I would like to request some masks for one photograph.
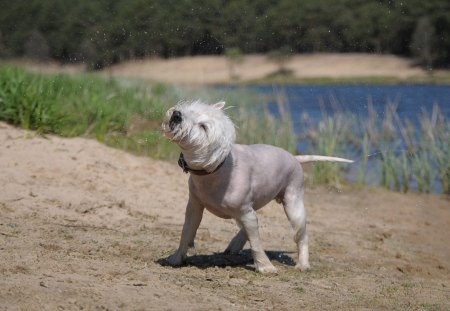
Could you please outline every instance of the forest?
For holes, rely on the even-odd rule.
[[[51,0],[0,0],[0,58],[26,57],[42,60],[55,60],[65,63],[85,62],[92,69],[99,69],[109,65],[130,59],[157,56],[165,58],[190,55],[225,54],[229,51],[245,54],[280,52],[284,54],[326,52],[361,52],[394,54],[415,58],[418,64],[428,68],[448,67],[450,63],[450,2],[446,0],[389,0],[280,0],[81,0],[77,1]]]

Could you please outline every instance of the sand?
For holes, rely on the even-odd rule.
[[[126,62],[106,68],[103,72],[114,76],[137,77],[154,81],[181,84],[211,84],[237,82],[247,82],[268,77],[280,70],[280,65],[264,55],[246,55],[240,62],[233,64],[225,56],[201,56],[174,58],[166,60],[158,59],[146,59]],[[345,78],[390,77],[401,79],[418,78],[426,76],[426,72],[419,67],[415,66],[412,60],[392,55],[360,54],[331,54],[312,54],[292,55],[282,67],[291,72],[293,78],[303,79],[314,78]]]
[[[273,263],[279,270],[278,275],[260,275],[254,271],[248,247],[239,255],[227,256],[221,253],[237,229],[232,221],[220,219],[206,212],[197,235],[197,248],[191,252],[186,266],[174,269],[159,263],[177,248],[187,197],[187,177],[175,164],[132,155],[84,138],[66,139],[49,135],[44,137],[0,123],[0,310],[336,310],[448,310],[450,306],[450,198],[437,195],[401,194],[374,188],[345,187],[339,190],[320,188],[306,188],[306,207],[309,215],[310,249],[312,271],[304,273],[293,269],[294,246],[291,230],[280,206],[273,202],[259,212],[262,240]]]
[[[192,56],[166,59],[156,58],[149,58],[138,60],[126,61],[119,64],[107,67],[99,72],[109,76],[125,77],[146,79],[152,82],[161,82],[188,85],[203,85],[223,83],[249,82],[266,78],[280,71],[280,65],[265,55],[245,55],[240,62],[232,63],[224,56]],[[399,81],[408,81],[412,79],[422,79],[428,76],[427,72],[414,64],[414,60],[393,55],[354,53],[341,54],[333,53],[321,53],[317,54],[299,54],[291,56],[282,67],[291,73],[293,79],[330,78],[334,79],[345,78],[393,78]],[[43,64],[17,60],[12,62],[36,71],[56,73],[74,73],[84,71],[86,66],[80,65],[61,65],[54,63]],[[434,75],[448,75],[449,70],[436,70]]]

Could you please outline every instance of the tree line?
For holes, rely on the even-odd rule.
[[[360,52],[391,53],[415,58],[419,64],[429,67],[450,65],[450,1],[446,0],[282,0],[80,0],[76,1],[52,0],[0,0],[0,57],[12,57],[23,56],[41,59],[55,59],[65,63],[85,62],[92,68],[99,68],[125,60],[153,56],[168,57],[207,54],[223,54],[230,50],[246,53],[268,53],[276,51],[287,51],[291,53],[332,52]]]

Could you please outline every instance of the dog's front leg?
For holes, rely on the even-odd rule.
[[[190,195],[185,214],[185,221],[183,226],[182,233],[178,250],[173,254],[166,259],[168,263],[173,266],[178,266],[182,265],[186,257],[187,252],[189,247],[193,242],[198,228],[202,219],[204,209],[202,205],[191,195]]]
[[[277,269],[273,266],[266,254],[261,244],[258,227],[258,221],[255,210],[251,210],[251,212],[248,212],[240,217],[237,221],[239,221],[244,229],[249,241],[256,270],[262,273],[276,273]]]

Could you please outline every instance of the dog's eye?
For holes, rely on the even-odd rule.
[[[202,123],[199,124],[200,128],[202,128],[206,133],[208,129],[206,125]]]

